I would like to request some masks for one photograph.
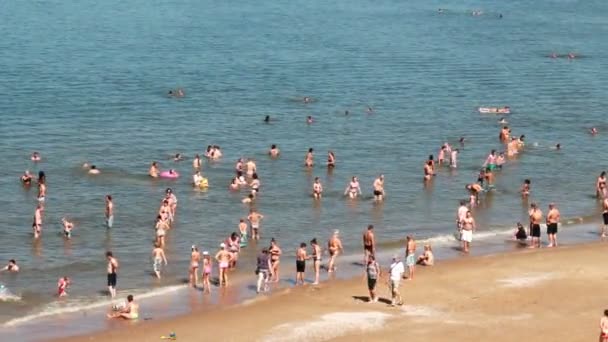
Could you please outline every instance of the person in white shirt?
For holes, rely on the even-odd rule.
[[[403,301],[401,296],[399,290],[400,281],[405,270],[403,263],[399,260],[399,256],[395,255],[392,260],[392,264],[390,266],[389,288],[390,288],[392,299],[391,306],[399,305],[403,305]]]
[[[458,208],[456,222],[457,220],[457,227],[460,231],[462,228],[462,223],[466,217],[466,215],[469,210],[469,209],[466,205],[466,201],[462,200],[460,202],[460,207]]]

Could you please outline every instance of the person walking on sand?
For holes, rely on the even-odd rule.
[[[307,247],[306,243],[301,243],[299,247],[296,252],[296,279],[295,283],[296,287],[299,284],[304,285],[304,276],[305,272],[306,260],[310,259],[311,257],[307,255],[306,247]]]
[[[415,259],[416,243],[412,236],[408,235],[406,238],[406,251],[405,255],[406,259],[406,265],[408,269],[408,274],[407,279],[409,280],[413,280],[414,278],[414,274],[416,261]]]
[[[219,269],[219,285],[226,287],[228,286],[228,270],[230,263],[232,260],[232,254],[226,250],[226,245],[223,243],[220,244],[220,249],[216,255],[215,258],[218,263]]]
[[[111,195],[106,195],[105,202],[105,211],[106,225],[108,229],[112,228],[114,219],[114,208],[113,204],[112,197]]]
[[[540,240],[541,232],[540,223],[542,219],[543,215],[541,210],[537,207],[536,203],[532,203],[531,208],[529,212],[530,224],[530,229],[529,234],[532,240],[532,244],[529,248],[540,248]]]
[[[247,218],[249,221],[251,226],[252,234],[252,239],[255,240],[259,240],[260,236],[259,234],[260,226],[260,222],[264,217],[263,215],[257,212],[252,208],[251,210],[250,208],[250,213]]]
[[[472,240],[473,233],[476,228],[475,221],[470,211],[468,211],[464,220],[463,221],[461,231],[461,235],[462,249],[464,253],[469,253],[470,247]]]
[[[106,254],[107,262],[108,260],[107,267],[107,282],[109,293],[112,299],[116,297],[117,276],[117,272],[119,265],[117,258],[114,257],[112,252],[108,251]]]
[[[550,202],[548,212],[546,218],[547,229],[547,233],[549,241],[548,247],[557,247],[557,241],[556,237],[558,229],[558,225],[560,220],[560,213],[555,204]]]
[[[363,265],[367,265],[369,256],[374,256],[375,258],[375,238],[373,230],[374,230],[374,226],[370,224],[371,225],[368,225],[367,229],[363,234],[364,259]]]
[[[369,302],[375,303],[379,300],[376,294],[376,287],[377,281],[381,275],[381,270],[379,265],[373,256],[370,256],[367,263],[366,269],[368,290],[369,292]]]
[[[257,284],[256,291],[258,294],[263,291],[266,292],[268,291],[268,283],[272,274],[272,268],[271,261],[269,255],[269,251],[267,248],[263,248],[262,252],[258,255],[257,260],[257,266],[255,272],[257,276]]]
[[[388,284],[391,295],[391,306],[399,305],[403,305],[403,301],[399,291],[400,281],[402,276],[405,271],[403,263],[399,260],[399,256],[395,255],[392,259],[392,262],[389,269],[390,275]]]
[[[189,268],[189,284],[194,287],[196,287],[198,283],[198,271],[200,259],[200,253],[195,245],[191,245],[191,256]]]
[[[153,265],[153,269],[155,274],[158,279],[161,279],[161,273],[160,275],[162,264],[164,263],[165,267],[167,265],[167,261],[163,248],[162,248],[160,243],[156,242],[153,249],[152,253]]]
[[[600,333],[599,342],[607,342],[608,340],[608,310],[604,310],[604,314],[602,318],[601,316],[600,323]]]
[[[314,263],[315,279],[313,283],[313,285],[318,285],[319,283],[320,267],[322,259],[321,254],[322,256],[322,250],[320,246],[318,245],[317,240],[318,239],[314,238],[309,242],[311,243],[312,251],[312,258]]]
[[[328,242],[328,249],[330,256],[328,267],[328,272],[334,272],[337,268],[335,267],[335,263],[338,256],[343,251],[343,247],[340,239],[339,238],[339,231],[335,230],[332,236]]]
[[[603,211],[602,215],[603,219],[603,223],[604,223],[601,235],[602,238],[606,238],[604,237],[608,236],[608,198],[605,198],[603,201]]]

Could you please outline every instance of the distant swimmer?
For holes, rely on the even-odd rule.
[[[239,188],[239,184],[238,177],[236,177],[232,179],[230,184],[229,186],[229,190],[233,191],[237,191]]]
[[[312,116],[307,116],[306,122],[310,125],[311,124],[315,121],[314,120]]]
[[[331,169],[331,168],[335,168],[336,164],[336,160],[335,155],[333,151],[329,150],[328,152],[327,161],[327,167]]]
[[[549,57],[554,59],[558,58],[558,57],[557,53],[553,52],[554,53],[551,53]]]
[[[68,295],[67,290],[71,282],[69,278],[66,276],[59,278],[57,285],[57,293],[58,297],[63,297]]]
[[[303,98],[303,102],[306,103],[310,103],[314,100],[310,97],[307,96]]]
[[[163,249],[160,243],[156,242],[152,251],[153,266],[153,270],[155,274],[158,279],[161,279],[161,273],[162,265],[167,265],[167,260]]]
[[[429,244],[425,244],[424,246],[424,250],[423,254],[418,257],[417,262],[418,265],[427,266],[433,266],[434,264],[434,256],[431,245]]]
[[[573,53],[571,51],[567,56],[569,57],[567,58],[571,60],[576,58],[577,56]]]
[[[374,113],[374,109],[370,106],[368,106],[366,110],[366,111],[368,114],[372,114]]]
[[[127,295],[127,303],[125,307],[113,313],[107,315],[107,317],[112,319],[117,318],[129,320],[135,320],[139,318],[139,304],[136,303],[132,295]]]
[[[502,118],[498,120],[498,123],[501,124],[506,124],[508,123],[506,119],[504,118]]]
[[[561,150],[561,144],[559,143],[555,145],[555,149],[557,150]]]
[[[253,175],[253,174],[257,173],[257,166],[255,162],[251,157],[246,163],[245,165],[246,173],[248,177],[252,177]]]
[[[19,272],[20,269],[15,260],[16,259],[10,259],[7,265],[1,269],[0,268],[0,272],[6,271],[7,272],[12,272],[14,273]]]
[[[35,162],[37,162],[41,160],[41,156],[40,156],[39,152],[33,152],[30,159]]]
[[[424,166],[424,180],[426,181],[430,181],[434,175],[433,166],[433,162],[430,160],[426,162],[426,163]]]
[[[270,149],[268,152],[271,158],[276,158],[278,157],[280,153],[280,149],[278,148],[276,144],[272,144]]]
[[[266,115],[263,121],[266,123],[270,123],[270,116],[268,115]]]
[[[440,8],[436,11],[440,14],[443,14],[445,11],[445,9]]]
[[[199,154],[196,154],[193,160],[193,161],[192,165],[194,170],[201,170],[202,166],[202,160]]]
[[[320,177],[315,177],[315,178],[312,189],[313,198],[319,200],[317,199],[321,199],[323,190],[323,187],[319,178]]]
[[[350,197],[349,198],[353,199],[357,197],[362,194],[362,193],[359,182],[356,176],[352,176],[351,180],[345,190],[344,195],[348,195]]]
[[[446,146],[444,145],[442,145],[439,150],[438,152],[438,156],[437,160],[438,166],[441,166],[444,162],[446,158],[445,156],[446,152]]]
[[[252,180],[250,184],[249,185],[251,189],[251,193],[255,196],[257,196],[259,193],[261,185],[261,182],[259,178],[257,173],[254,173],[252,176]]]
[[[42,217],[44,209],[41,203],[38,203],[38,204],[35,210],[33,222],[32,226],[33,230],[34,238],[39,238],[41,234],[42,226]]]
[[[459,140],[460,145],[463,146],[464,146],[465,142],[465,137],[460,137]]]
[[[308,152],[306,153],[304,165],[307,167],[313,167],[314,165],[314,150],[313,148],[309,148]]]
[[[530,179],[525,179],[523,184],[522,185],[520,192],[523,198],[525,199],[529,196],[531,189],[531,183]]]
[[[96,165],[91,165],[91,166],[88,172],[90,174],[97,175],[95,174],[100,174],[100,170],[98,169],[97,169]]]
[[[345,110],[344,115],[347,116],[349,115],[349,111],[347,110]]]
[[[22,175],[20,179],[23,185],[27,185],[27,186],[31,185],[33,177],[30,172],[29,170],[25,170],[24,174]]]
[[[72,233],[74,226],[73,222],[69,221],[65,218],[62,218],[63,233],[66,239],[71,239]]]
[[[373,184],[373,188],[374,200],[378,202],[383,200],[385,195],[384,184],[384,176],[385,175],[381,174],[374,180]]]
[[[510,139],[510,135],[511,131],[508,126],[503,126],[499,134],[499,140],[503,143],[508,142]]]
[[[595,135],[598,134],[598,130],[594,127],[592,127],[589,131],[589,132],[591,135]]]
[[[160,173],[157,162],[153,161],[149,169],[149,176],[153,178],[158,178]]]
[[[176,153],[173,157],[173,161],[175,162],[179,162],[185,160],[185,159],[184,155],[180,153]]]

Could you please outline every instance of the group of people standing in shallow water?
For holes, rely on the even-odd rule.
[[[249,216],[240,219],[236,230],[220,243],[218,251],[212,256],[208,251],[200,252],[198,246],[192,245],[188,269],[190,285],[194,287],[200,286],[205,293],[211,292],[211,276],[217,263],[218,286],[229,286],[229,273],[237,267],[241,249],[247,247],[249,240],[259,240],[261,236],[261,222],[265,217],[255,209],[255,200],[260,194],[262,185],[255,160],[239,158],[234,167],[235,174],[229,186],[229,191],[250,190],[242,202],[249,205]],[[477,181],[466,185],[469,196],[469,201],[461,201],[456,220],[459,240],[462,244],[462,251],[468,254],[476,226],[472,211],[482,200],[481,195],[494,189],[495,173],[500,171],[508,159],[516,158],[523,149],[525,136],[511,137],[511,130],[505,125],[499,133],[499,140],[505,145],[506,153],[493,150],[489,153],[478,176]],[[337,229],[328,239],[326,252],[316,237],[310,240],[310,249],[303,241],[295,251],[295,285],[305,285],[306,262],[312,261],[314,276],[313,285],[319,284],[324,254],[330,255],[325,267],[329,273],[336,272],[337,257],[344,251]],[[168,263],[164,250],[166,242],[165,237],[173,230],[178,202],[172,188],[167,188],[156,216],[154,240],[151,254],[153,272],[161,280],[163,269]],[[394,305],[402,302],[399,292],[399,282],[401,278],[413,279],[416,264],[430,266],[435,263],[431,245],[425,245],[423,253],[416,258],[416,242],[412,236],[407,236],[405,250],[405,266],[396,254],[389,269],[389,285]],[[268,247],[262,249],[256,259],[257,292],[268,290],[269,284],[279,282],[282,251],[278,241],[272,238]],[[373,232],[374,228],[371,224],[363,234],[364,263],[371,300],[377,301],[376,284],[382,273],[376,258],[376,242]],[[440,166],[458,167],[459,148],[453,148],[447,141],[439,148],[437,160],[431,154],[424,165],[424,183],[431,183]],[[540,225],[544,215],[536,203],[532,203],[529,212],[530,221],[528,232],[520,223],[514,238],[525,242],[531,236],[531,247],[540,247]],[[45,200],[47,191],[45,173],[41,170],[38,175],[38,203],[34,214],[33,231],[35,239],[41,236]],[[560,213],[555,204],[551,202],[545,220],[550,248],[557,246],[557,230],[560,219]],[[109,250],[106,254],[107,262],[108,291],[115,298],[119,264],[118,258]],[[608,195],[606,187],[606,173],[602,172],[596,183],[597,196],[602,199],[604,225],[602,236],[608,235]],[[202,188],[202,183],[209,184],[202,174],[203,160],[197,153],[192,160],[193,175],[192,183],[195,188]],[[356,199],[363,193],[357,176],[352,176],[345,189],[344,196],[352,200]],[[384,175],[380,174],[373,182],[372,187],[374,201],[385,200]],[[114,207],[112,195],[105,195],[105,219],[108,230],[114,226]],[[324,189],[319,177],[315,177],[310,194],[315,201],[322,201]],[[203,156],[210,161],[220,160],[223,154],[219,146],[210,144]],[[309,170],[315,167],[314,148],[309,148],[304,157],[303,166]],[[64,237],[70,240],[75,224],[64,217],[62,221]],[[337,160],[334,151],[330,150],[327,154],[326,166],[330,171],[336,167]],[[68,276],[60,278],[58,285],[60,295],[66,295],[70,282]],[[148,171],[149,177],[158,178],[161,174],[158,162],[153,162]],[[526,200],[531,191],[531,181],[526,178],[521,189],[521,196]],[[273,143],[267,153],[271,159],[279,159],[281,152],[277,145]],[[33,184],[33,177],[27,170],[21,178],[24,187]],[[89,174],[96,175],[101,172],[93,165],[84,164]],[[182,153],[172,156],[174,163],[186,160]],[[41,155],[36,152],[30,157],[33,162],[41,161]],[[462,148],[465,141],[464,136],[459,142]],[[312,124],[312,117],[307,117],[307,123]],[[500,123],[505,124],[507,120],[501,119]]]

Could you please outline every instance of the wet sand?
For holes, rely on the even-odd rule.
[[[389,297],[385,276],[378,286],[379,295],[383,298],[379,303],[367,303],[367,289],[363,275],[355,279],[327,282],[318,287],[308,286],[286,290],[268,297],[262,296],[240,305],[158,321],[153,319],[132,324],[117,321],[110,324],[117,329],[91,335],[69,338],[61,341],[160,341],[160,337],[175,331],[178,341],[197,341],[209,339],[216,341],[404,341],[515,341],[519,340],[540,341],[597,341],[599,319],[604,309],[608,308],[604,293],[608,285],[606,266],[608,262],[608,244],[594,243],[572,246],[563,246],[555,249],[527,250],[489,256],[467,257],[441,262],[433,267],[418,267],[414,281],[402,281],[401,291],[406,304],[402,307],[391,307],[382,301]],[[283,273],[289,270],[284,265]]]

